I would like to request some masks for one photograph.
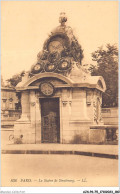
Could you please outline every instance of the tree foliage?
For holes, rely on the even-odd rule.
[[[103,76],[104,79],[106,84],[106,91],[103,95],[103,107],[113,107],[118,106],[118,50],[117,46],[108,44],[106,45],[106,49],[103,49],[103,47],[99,47],[96,51],[92,53],[92,60],[98,63],[96,64],[98,65],[90,65],[89,71],[90,70],[92,75],[97,76]]]
[[[15,86],[20,82],[21,82],[23,74],[24,76],[25,71],[22,71],[21,73],[13,75],[12,78],[11,78],[7,80],[11,85],[12,86],[16,87]]]

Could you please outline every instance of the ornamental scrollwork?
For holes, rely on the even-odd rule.
[[[76,38],[73,34],[71,27],[67,26],[66,25],[67,18],[65,14],[66,13],[61,13],[59,20],[59,22],[62,24],[56,28],[49,36],[47,40],[45,42],[43,46],[43,50],[37,54],[37,61],[35,65],[32,68],[30,74],[31,78],[34,74],[48,72],[53,72],[62,74],[66,76],[69,74],[70,74],[72,67],[72,62],[75,61],[78,68],[81,66],[82,60],[84,56],[83,55],[83,51],[81,47],[81,46]]]

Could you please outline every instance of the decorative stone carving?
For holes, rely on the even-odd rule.
[[[95,100],[93,101],[94,113],[94,120],[97,124],[101,122],[102,122],[102,118],[101,109],[102,103],[99,97],[96,96]]]
[[[65,101],[63,100],[62,102],[63,106],[66,106],[68,102],[69,101]]]
[[[5,101],[6,103],[7,99],[3,99],[2,99],[4,103]]]
[[[12,102],[14,100],[11,98],[9,98],[9,101]]]
[[[38,61],[37,62],[32,68],[30,75],[33,76],[34,74],[46,72],[54,72],[62,74],[65,76],[69,76],[67,75],[70,74],[72,63],[73,60],[77,62],[76,66],[77,65],[79,69],[79,67],[83,58],[83,51],[80,45],[74,35],[72,29],[68,26],[64,25],[67,20],[67,18],[64,12],[63,11],[60,15],[59,22],[62,24],[58,27],[57,27],[55,31],[53,31],[45,42],[43,47],[43,51],[39,52],[37,56]],[[58,66],[55,64],[59,64]]]
[[[35,74],[39,73],[43,71],[44,63],[43,61],[40,61],[36,63],[32,68],[31,73]]]
[[[70,58],[62,58],[59,60],[58,69],[60,71],[68,71],[71,67],[71,62]]]
[[[65,22],[67,22],[67,17],[65,13],[66,12],[62,12],[60,13],[59,22],[62,24],[60,25],[65,25]]]
[[[94,99],[93,103],[94,111],[94,121],[97,122],[97,118],[96,105],[96,101]]]
[[[52,96],[54,94],[55,90],[53,84],[52,84],[49,82],[42,82],[39,87],[40,87],[40,92],[45,96]]]
[[[31,104],[30,102],[31,106],[35,106],[36,102],[31,102]]]
[[[48,61],[51,63],[53,63],[60,59],[60,54],[59,53],[54,51],[54,52],[48,54]]]
[[[50,62],[46,63],[45,67],[45,71],[48,72],[54,72],[56,70],[57,66],[57,64],[55,63],[48,63]]]
[[[47,50],[43,50],[43,51],[38,53],[37,58],[38,56],[38,61],[39,59],[42,60],[47,60],[48,52]]]

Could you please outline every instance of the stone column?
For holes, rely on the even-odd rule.
[[[36,137],[36,142],[37,144],[41,143],[41,105],[39,101],[39,98],[36,94],[36,132],[35,130],[36,134],[35,133]]]
[[[81,89],[76,89],[74,88],[72,96],[72,107],[71,116],[71,120],[76,120],[83,121],[90,120],[90,118],[88,116],[87,111],[86,96],[86,91]]]
[[[29,95],[29,91],[22,91],[21,98],[22,111],[22,115],[21,118],[14,123],[14,143],[35,143],[35,139],[33,131],[35,130],[31,128],[30,117],[30,106]]]
[[[67,89],[63,89],[62,92],[62,100],[61,98],[62,102],[62,108],[61,106],[62,110],[62,134],[61,134],[62,136],[61,141],[62,139],[62,143],[65,143],[69,142],[70,133],[69,130],[69,116],[70,112],[69,105],[69,99],[70,95],[68,90]]]
[[[29,97],[29,91],[23,91],[21,95],[21,100],[22,112],[21,119],[20,117],[19,121],[29,121],[30,112]]]
[[[36,115],[35,111],[36,107],[36,102],[35,91],[32,91],[31,89],[30,94],[30,118],[32,126],[34,123],[35,125]]]
[[[30,118],[31,124],[32,136],[34,133],[35,141],[36,144],[36,95],[34,90],[31,90],[30,93]]]
[[[86,97],[86,91],[80,88],[80,89],[73,88],[72,99],[72,106],[70,124],[69,130],[71,133],[71,142],[74,143],[81,143],[85,142],[87,143],[89,139],[89,128],[91,121],[89,117],[88,116],[87,112]]]

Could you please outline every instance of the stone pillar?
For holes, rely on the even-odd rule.
[[[62,110],[62,134],[61,132],[62,138],[62,143],[66,143],[69,142],[69,136],[70,138],[69,129],[69,117],[70,117],[69,115],[71,110],[70,109],[69,101],[70,95],[69,91],[67,89],[63,89],[62,92],[62,100],[61,98],[62,102],[62,108],[61,106]]]
[[[36,117],[36,111],[35,113],[36,107],[36,99],[35,92],[36,91],[32,90],[30,92],[30,116],[31,124],[34,128]]]
[[[35,141],[34,128],[31,127],[30,116],[30,106],[29,91],[22,91],[21,97],[22,113],[21,118],[15,122],[14,127],[14,143],[35,143]]]
[[[89,117],[88,116],[87,112],[86,95],[86,91],[82,89],[79,89],[73,88],[72,96],[71,111],[71,115],[69,125],[69,130],[71,138],[71,141],[68,143],[87,143],[89,139],[89,128],[91,121]]]
[[[86,99],[73,99],[72,102],[72,109],[71,120],[78,120],[81,121],[79,120],[83,121],[90,120],[90,119],[87,114],[86,105]]]
[[[71,120],[76,120],[83,121],[90,120],[90,118],[88,116],[87,111],[86,96],[86,91],[81,89],[75,89],[74,87],[72,95],[72,104],[71,108],[72,106],[71,116]]]
[[[36,116],[36,123],[35,127],[36,127],[35,131],[36,141],[37,144],[41,143],[41,105],[39,101],[39,98],[36,94],[36,114],[35,112]]]
[[[30,112],[29,97],[29,91],[23,91],[21,95],[21,100],[22,112],[21,119],[20,117],[19,121],[29,121],[30,116]]]

